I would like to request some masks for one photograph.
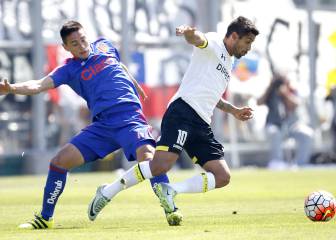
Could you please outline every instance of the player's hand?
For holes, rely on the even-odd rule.
[[[176,36],[183,36],[183,35],[187,37],[190,36],[194,35],[194,34],[196,30],[196,28],[194,27],[189,26],[185,25],[182,25],[176,28]]]
[[[253,118],[253,109],[252,109],[249,107],[241,107],[243,108],[238,108],[232,113],[236,119],[243,121],[246,121]]]
[[[3,79],[2,81],[1,79],[0,86],[0,95],[5,95],[10,93],[11,92],[11,88],[10,84],[9,84],[7,79]]]

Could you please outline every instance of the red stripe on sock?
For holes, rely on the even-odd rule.
[[[60,173],[65,173],[68,171],[66,169],[60,168],[52,164],[49,165],[49,170],[54,171]]]

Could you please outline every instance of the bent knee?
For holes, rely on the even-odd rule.
[[[50,163],[58,167],[69,170],[75,167],[77,167],[85,163],[83,157],[81,153],[75,146],[71,144],[66,144],[56,155],[56,156],[51,159]]]
[[[61,157],[60,157],[58,153],[56,156],[51,159],[50,163],[55,166],[59,167],[63,167],[64,164]]]
[[[156,149],[152,146],[148,144],[147,144],[140,147],[136,150],[137,159],[139,162],[151,159],[153,159],[154,154],[155,150]]]
[[[61,154],[58,154],[50,160],[50,163],[55,166],[58,167],[62,168],[66,168],[66,165],[63,158],[59,155]]]
[[[56,155],[56,156],[51,159],[50,163],[55,166],[63,169],[69,170],[77,166],[73,161],[69,161],[64,157],[63,157],[59,154]]]
[[[221,188],[229,184],[230,182],[230,180],[231,176],[229,172],[224,172],[226,173],[220,174],[215,176],[216,184],[216,188]]]

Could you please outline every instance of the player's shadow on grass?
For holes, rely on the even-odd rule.
[[[56,226],[51,230],[56,230],[54,231],[61,230],[65,230],[80,229],[87,229],[87,228],[86,224],[85,226],[81,225],[82,226]]]
[[[64,224],[56,224],[56,226],[52,229],[55,230],[63,230],[80,229],[86,229],[92,224],[85,222],[80,222],[74,223],[76,222],[72,222],[69,224],[70,223]]]
[[[74,224],[57,225],[51,230],[68,230],[77,229],[75,230],[82,229],[87,229],[91,226],[95,226],[94,225],[89,223],[85,223],[81,222],[82,223]],[[101,226],[102,229],[109,229],[113,230],[117,229],[121,230],[120,229],[128,230],[126,229],[131,229],[135,230],[132,227],[116,225],[107,225],[105,226]]]

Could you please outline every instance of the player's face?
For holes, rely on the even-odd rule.
[[[84,59],[88,58],[90,52],[89,43],[87,40],[86,35],[84,31],[84,29],[80,29],[77,31],[73,32],[69,35],[66,37],[66,41],[64,45],[63,43],[63,47],[68,51],[71,52],[72,55],[77,58]]]
[[[249,34],[244,36],[240,38],[238,37],[233,47],[233,54],[236,58],[240,58],[248,53],[248,52],[251,48],[251,46],[256,37],[254,34],[250,33]]]

